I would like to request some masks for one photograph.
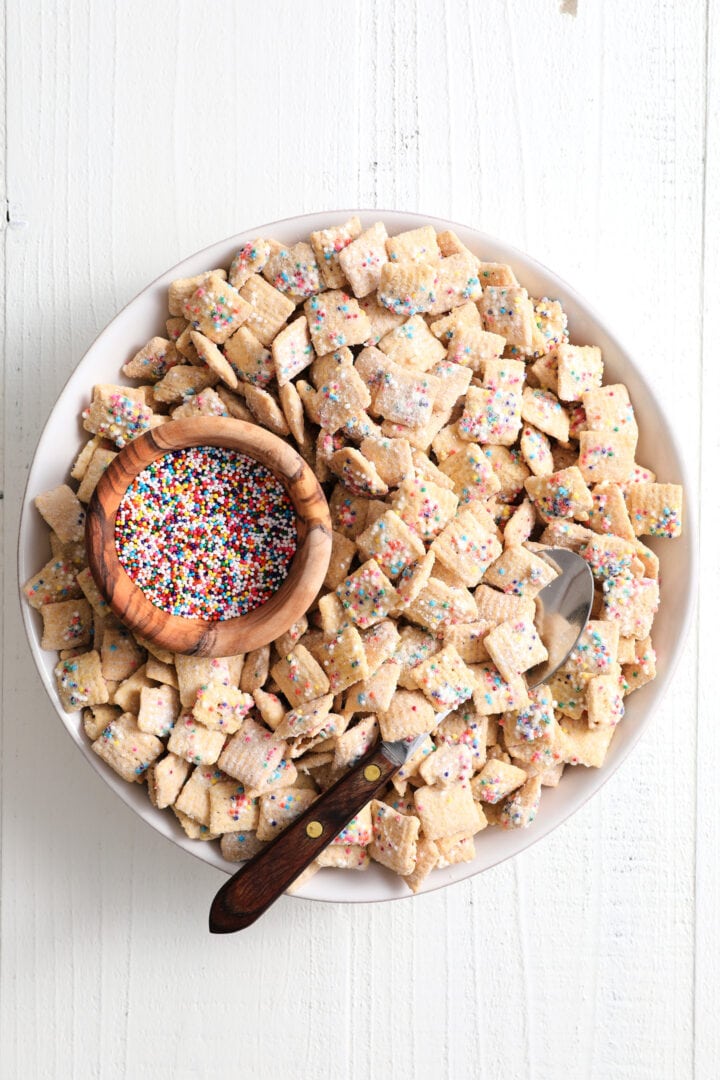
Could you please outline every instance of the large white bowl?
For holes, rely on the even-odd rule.
[[[510,263],[531,296],[559,298],[567,314],[573,343],[600,345],[605,363],[605,382],[623,381],[629,388],[640,430],[638,461],[654,470],[663,481],[687,484],[682,460],[670,426],[646,378],[605,325],[572,288],[540,264],[509,245],[456,223],[408,213],[379,211],[342,211],[305,215],[253,228],[195,253],[157,279],[120,312],[94,342],[69,379],[41,435],[27,483],[19,537],[19,580],[25,582],[49,558],[46,526],[33,506],[34,496],[65,481],[70,466],[84,439],[78,419],[94,383],[121,381],[120,365],[155,334],[164,334],[167,287],[172,280],[229,264],[240,245],[258,236],[270,236],[288,244],[308,237],[309,233],[357,214],[365,226],[382,219],[391,234],[430,222],[439,230],[452,228],[469,248],[486,260]],[[429,891],[468,878],[529,847],[567,819],[611,776],[635,745],[666,690],[675,668],[691,615],[695,570],[692,507],[686,506],[683,538],[672,542],[649,542],[662,556],[662,603],[652,634],[658,657],[658,678],[628,699],[626,716],[615,735],[603,769],[567,768],[559,788],[545,789],[537,823],[527,830],[507,831],[488,829],[477,838],[477,858],[472,862],[433,872],[422,891]],[[23,601],[25,628],[37,667],[56,712],[87,761],[147,823],[188,852],[229,874],[234,868],[223,860],[216,845],[189,841],[171,813],[152,808],[143,786],[125,783],[93,753],[82,730],[80,713],[69,715],[62,710],[52,675],[57,656],[40,648],[41,618]],[[306,898],[342,902],[381,901],[411,896],[401,880],[375,863],[364,873],[322,870],[297,894]]]

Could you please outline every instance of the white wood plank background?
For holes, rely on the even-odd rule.
[[[715,1077],[720,1059],[717,933],[720,917],[716,688],[720,580],[717,547],[720,428],[713,408],[720,390],[714,335],[720,316],[720,16],[711,1],[509,0],[304,1],[6,0],[4,139],[4,380],[5,568],[2,764],[2,1001],[0,1076],[66,1078],[331,1077],[628,1078]],[[603,310],[652,376],[683,440],[702,505],[701,634],[690,642],[673,687],[639,749],[599,796],[554,835],[512,862],[439,894],[377,907],[336,907],[284,899],[244,937],[212,939],[205,932],[206,908],[220,877],[144,827],[83,762],[58,724],[36,677],[20,624],[14,568],[19,499],[40,429],[69,373],[99,330],[144,284],[188,252],[254,224],[305,211],[349,206],[394,207],[448,216],[506,238],[546,262]]]

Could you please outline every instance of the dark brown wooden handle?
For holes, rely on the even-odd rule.
[[[247,927],[266,911],[357,814],[387,783],[398,769],[377,747],[362,759],[351,772],[342,777],[262,851],[249,861],[223,885],[213,900],[208,927],[212,933],[230,933]]]

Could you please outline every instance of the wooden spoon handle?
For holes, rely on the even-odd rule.
[[[342,777],[263,850],[245,864],[219,890],[211,906],[209,928],[212,933],[231,933],[251,925],[276,900],[357,814],[388,782],[399,768],[385,757],[380,747],[361,759],[351,772]]]

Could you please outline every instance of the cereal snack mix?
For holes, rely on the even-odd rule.
[[[371,859],[399,875],[415,893],[435,868],[472,860],[485,828],[525,829],[542,810],[542,788],[559,784],[565,770],[601,767],[630,695],[651,680],[663,660],[653,646],[652,625],[662,597],[663,545],[682,534],[683,490],[637,463],[638,427],[627,387],[604,381],[606,358],[595,344],[577,340],[558,299],[531,296],[510,266],[486,261],[449,231],[438,234],[431,224],[389,236],[384,224],[352,217],[285,244],[257,236],[236,251],[230,265],[171,283],[167,315],[145,346],[134,340],[118,359],[117,381],[89,386],[80,421],[89,436],[60,485],[34,498],[49,531],[48,554],[22,591],[43,624],[42,647],[58,653],[54,676],[63,710],[77,714],[95,753],[124,780],[146,786],[156,812],[171,811],[188,837],[216,843],[228,863],[243,861],[262,849],[362,757],[378,740],[416,739],[412,754],[384,791],[358,814],[311,867],[366,870]],[[333,526],[332,555],[323,588],[305,616],[273,643],[244,656],[205,659],[171,654],[128,632],[112,614],[89,572],[84,546],[85,509],[101,477],[121,449],[151,427],[196,415],[227,415],[264,426],[295,445],[325,488]],[[556,574],[541,555],[545,546],[570,547],[588,561],[597,591],[591,620],[565,663],[545,685],[529,690],[525,673],[547,657],[536,597]],[[200,612],[215,611],[206,550],[195,562]],[[128,506],[119,519],[118,543],[133,554],[144,544]],[[167,568],[157,603],[174,603],[174,572]],[[187,553],[195,550],[194,521],[189,521]],[[147,519],[153,503],[142,500],[138,519]],[[187,474],[197,478],[200,461],[192,460]]]

